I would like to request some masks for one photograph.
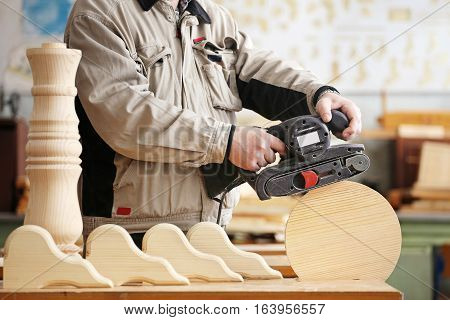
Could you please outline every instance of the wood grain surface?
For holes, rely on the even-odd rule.
[[[271,268],[261,256],[252,252],[247,252],[239,249],[233,244],[232,244],[223,228],[216,224],[211,222],[202,222],[193,226],[187,233],[187,237],[193,247],[202,252],[217,256],[223,259],[230,269],[240,274],[248,279],[278,279],[283,277],[280,272]]]
[[[370,299],[391,299],[398,300],[403,298],[402,293],[381,281],[299,281],[295,279],[278,279],[276,280],[251,280],[240,283],[193,283],[188,286],[124,286],[107,289],[56,289],[26,290],[19,292],[1,289],[0,290],[0,299],[83,299],[87,300],[102,299],[157,300],[184,300],[188,299],[197,300],[274,300],[288,300],[293,299],[297,300],[318,299],[349,299],[353,300]]]
[[[168,260],[175,269],[179,273],[190,279],[196,279],[220,282],[232,281],[243,282],[242,276],[232,270],[220,257],[200,251],[191,245],[183,232],[177,226],[170,224],[163,223],[155,226],[148,230],[144,236],[142,244],[144,252],[154,256],[162,257]]]
[[[59,285],[61,286],[70,285],[81,288],[86,287],[113,287],[113,282],[97,272],[93,265],[77,254],[68,255],[59,250],[48,231],[41,227],[32,225],[26,225],[14,230],[8,238],[5,246],[4,269],[4,287],[9,289],[40,288]]]
[[[93,264],[97,271],[113,281],[114,285],[118,286],[130,282],[143,282],[152,284],[167,285],[189,285],[189,280],[185,277],[180,275],[166,259],[159,257],[151,256],[141,251],[134,243],[130,235],[124,228],[117,225],[108,224],[96,228],[89,236],[86,243],[86,259]]]
[[[81,173],[80,156],[82,149],[79,139],[78,126],[79,121],[75,112],[74,97],[78,94],[75,85],[75,75],[82,55],[80,50],[67,49],[65,43],[48,43],[39,48],[27,49],[27,56],[32,70],[34,103],[30,121],[30,127],[27,146],[26,173],[30,180],[30,196],[28,208],[25,219],[25,224],[41,226],[49,232],[60,249],[68,253],[77,252],[81,249],[75,244],[82,232],[82,220],[77,193],[78,180]]]
[[[299,203],[291,214],[287,224],[286,233],[286,251],[292,267],[301,280],[344,280],[357,279],[386,280],[394,269],[399,258],[401,247],[401,232],[399,222],[394,211],[387,201],[379,194],[366,186],[354,182],[344,181],[311,191],[300,199]]]

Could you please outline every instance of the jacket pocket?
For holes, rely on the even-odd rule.
[[[208,41],[194,45],[194,52],[197,65],[200,70],[209,98],[211,106],[215,108],[231,111],[238,111],[242,110],[242,103],[239,97],[236,83],[235,60],[235,51],[228,49],[222,49],[211,42]]]
[[[185,215],[198,214],[202,213],[202,180],[197,168],[185,168],[174,164],[147,162],[143,161],[131,160],[130,164],[125,170],[114,190],[113,217],[152,218],[158,218],[181,217]],[[119,208],[129,208],[129,214],[125,215],[120,214]]]
[[[114,191],[116,191],[126,186],[132,185],[134,181],[134,177],[137,171],[137,161],[126,157],[119,154],[116,154],[114,162],[116,167],[116,175],[115,179],[113,183],[113,187]]]
[[[217,64],[212,63],[210,64],[206,64],[201,67],[204,73],[206,82],[207,91],[209,95],[212,107],[226,110],[235,111],[240,111],[242,108],[242,103],[240,99],[235,96],[231,90],[231,81],[235,82],[235,75],[236,74],[229,70],[224,70]],[[232,77],[234,80],[231,80]]]
[[[175,93],[175,72],[172,59],[172,51],[169,47],[156,45],[138,48],[137,52],[144,65],[149,83],[149,90],[158,98],[168,101],[173,101]]]

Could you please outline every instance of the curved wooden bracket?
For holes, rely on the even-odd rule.
[[[230,268],[234,271],[249,279],[278,279],[283,277],[280,272],[269,267],[263,257],[257,254],[244,251],[237,248],[232,244],[223,228],[216,224],[211,222],[202,222],[195,225],[188,231],[187,236],[193,247],[203,252],[221,257]]]
[[[141,251],[134,243],[130,235],[124,228],[117,225],[108,224],[96,228],[89,236],[86,243],[86,257],[97,269],[100,272],[111,279],[116,286],[131,282],[141,282],[162,285],[185,285],[189,284],[189,280],[175,271],[171,264],[167,260],[160,257],[151,256]]]
[[[113,287],[112,281],[106,278],[99,273],[91,263],[83,259],[77,254],[66,254],[59,250],[53,239],[48,231],[41,227],[33,225],[25,225],[12,232],[5,245],[4,270],[4,280],[3,285],[5,289],[11,289],[18,290],[31,288],[36,289],[52,286],[73,286],[81,288],[104,288]]]
[[[199,279],[209,281],[229,281],[238,282],[243,281],[242,277],[238,274],[232,271],[225,263],[222,259],[216,256],[200,252],[191,245],[182,231],[174,225],[170,224],[158,224],[146,232],[143,241],[143,251],[152,255],[163,257],[169,261],[173,265],[176,270],[190,279]]]

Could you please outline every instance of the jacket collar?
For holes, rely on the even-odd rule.
[[[209,15],[208,14],[200,4],[195,0],[191,0],[186,10],[187,10],[198,18],[200,23],[209,24],[211,24],[211,20]],[[148,11],[155,5],[158,0],[138,0],[141,6],[144,11]]]

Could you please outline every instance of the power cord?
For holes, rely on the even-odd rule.
[[[230,184],[226,187],[220,198],[220,199],[215,198],[213,199],[219,202],[219,206],[218,211],[216,223],[220,226],[221,226],[221,216],[223,204],[225,197],[231,190],[245,182],[244,178],[238,177]]]

